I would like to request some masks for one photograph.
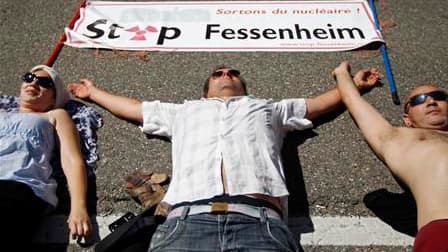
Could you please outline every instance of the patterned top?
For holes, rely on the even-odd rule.
[[[215,98],[187,101],[182,104],[162,103],[158,101],[142,103],[143,115],[143,121],[142,132],[171,138],[172,144],[172,153],[173,165],[172,180],[164,200],[170,204],[211,198],[224,193],[222,181],[221,164],[224,163],[228,187],[228,193],[232,195],[251,194],[258,193],[276,197],[288,196],[280,155],[283,139],[288,131],[295,129],[301,130],[312,127],[312,123],[304,117],[306,113],[306,104],[304,99],[289,99],[275,102],[271,100],[257,99],[251,96],[241,96],[226,100]]]
[[[96,130],[103,126],[103,121],[101,115],[91,107],[86,106],[82,103],[72,100],[71,100],[66,104],[65,108],[71,116],[79,132],[83,157],[86,163],[87,173],[90,178],[94,178],[95,174],[96,162],[99,158],[97,152],[97,139]],[[18,111],[19,103],[19,97],[7,95],[0,95],[0,111],[11,112]],[[54,177],[64,177],[61,167],[56,167]]]
[[[27,184],[37,196],[54,206],[57,205],[56,189],[57,185],[55,180],[51,177],[52,173],[52,167],[50,164],[54,156],[55,140],[55,133],[53,125],[49,122],[48,118],[32,113],[0,112],[0,149],[0,180],[13,180]]]

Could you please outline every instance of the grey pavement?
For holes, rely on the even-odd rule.
[[[377,52],[306,52],[147,52],[147,60],[128,54],[64,47],[54,66],[63,76],[66,82],[76,81],[82,78],[91,78],[101,87],[113,92],[145,100],[158,100],[170,102],[179,102],[200,97],[202,84],[213,66],[224,63],[241,70],[248,83],[248,92],[256,96],[276,99],[313,96],[335,86],[329,72],[343,60],[349,60],[354,70],[368,66],[378,67],[385,74],[382,57]],[[374,216],[363,204],[362,198],[369,192],[381,188],[397,192],[401,191],[386,168],[372,153],[347,112],[343,112],[337,117],[327,117],[312,130],[292,136],[303,141],[292,141],[295,169],[302,170],[310,214],[316,216]],[[381,20],[387,25],[384,34],[389,50],[391,64],[401,102],[409,91],[418,84],[432,82],[448,89],[448,34],[448,2],[433,0],[382,0],[377,3],[377,10]],[[45,63],[64,28],[70,20],[79,1],[52,0],[16,1],[0,0],[0,94],[17,94],[21,75],[33,65]],[[124,191],[124,176],[137,170],[170,172],[171,164],[170,143],[155,139],[148,139],[133,125],[115,118],[99,107],[92,105],[103,115],[104,125],[98,132],[100,158],[96,172],[97,177],[98,215],[105,216],[129,211],[138,212],[142,210]],[[394,125],[401,125],[402,106],[393,105],[389,92],[387,78],[383,76],[385,86],[374,89],[364,96]],[[306,246],[305,251],[410,251],[410,248],[373,246],[367,247],[316,247]]]

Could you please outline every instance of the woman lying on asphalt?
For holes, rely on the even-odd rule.
[[[67,180],[71,201],[71,207],[69,217],[67,221],[72,239],[80,239],[89,235],[92,229],[91,223],[86,206],[86,198],[87,182],[85,165],[81,152],[78,133],[72,120],[68,113],[62,108],[69,99],[69,95],[56,71],[48,66],[38,65],[21,77],[23,81],[20,91],[20,104],[17,112],[0,112],[0,215],[3,216],[0,241],[9,243],[17,241],[16,245],[26,247],[31,244],[33,235],[44,215],[58,204],[56,193],[57,183],[52,177],[54,161],[60,159],[61,165]]]

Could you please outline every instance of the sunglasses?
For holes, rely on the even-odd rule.
[[[211,74],[211,77],[215,79],[218,78],[222,77],[224,75],[228,75],[230,77],[239,77],[240,75],[240,71],[233,69],[229,69],[231,70],[220,70],[216,71]]]
[[[442,91],[438,90],[440,91],[435,91],[427,93],[424,93],[418,94],[410,98],[408,102],[405,105],[405,109],[407,112],[408,105],[407,107],[408,103],[411,107],[424,103],[428,97],[432,97],[434,100],[439,101],[448,101],[448,95],[446,92]]]
[[[22,76],[22,80],[27,83],[32,83],[34,80],[40,86],[44,88],[52,88],[54,87],[54,83],[52,79],[49,77],[38,76],[30,72],[27,73],[26,73]]]

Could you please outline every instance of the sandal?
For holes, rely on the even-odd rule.
[[[165,195],[166,191],[164,186],[168,185],[169,181],[169,176],[164,173],[154,173],[136,172],[125,177],[126,185],[125,191],[131,196],[131,198],[139,204],[143,206],[145,209],[156,205],[160,203]]]

